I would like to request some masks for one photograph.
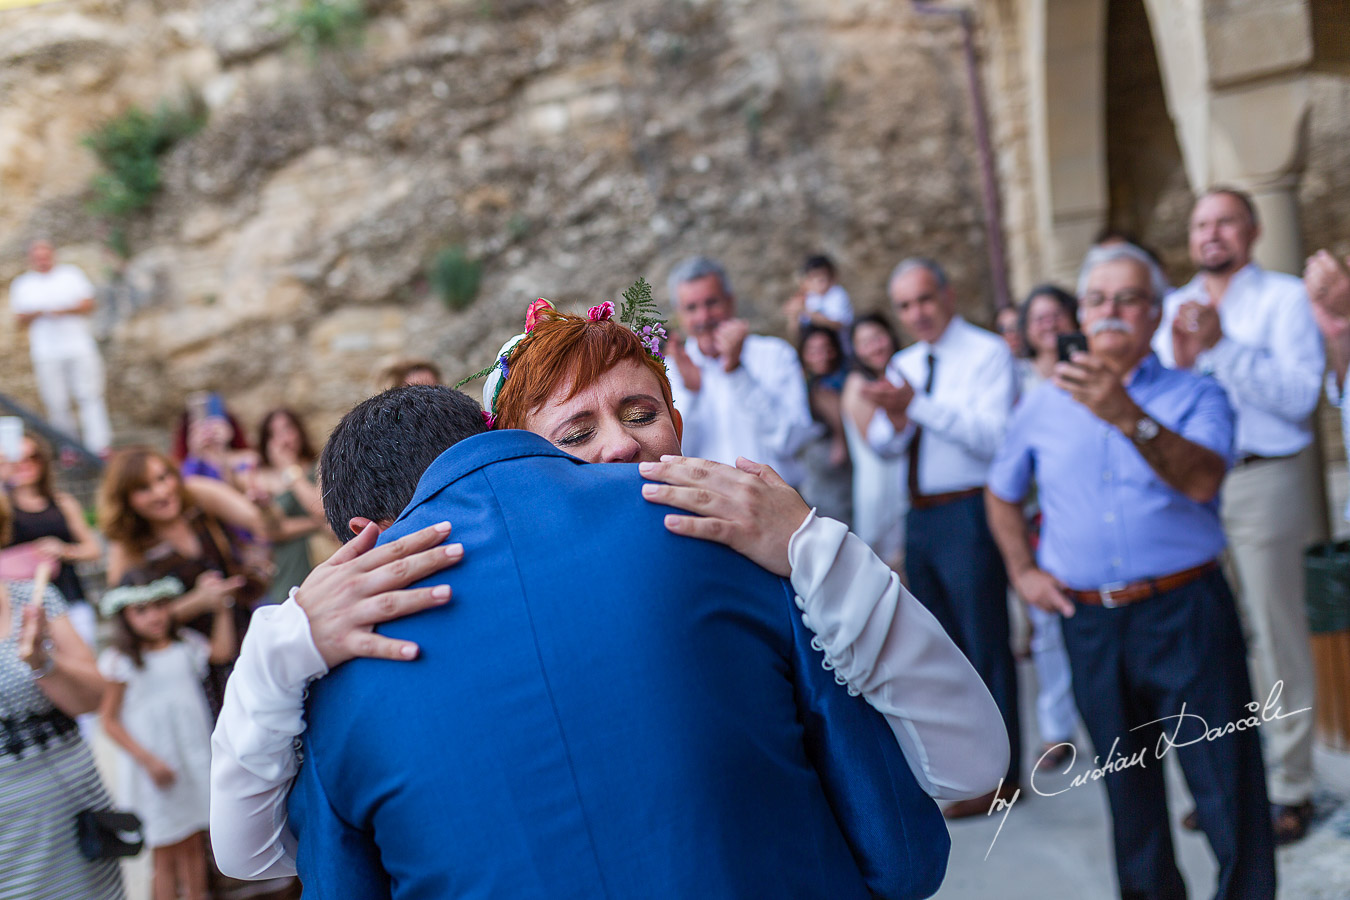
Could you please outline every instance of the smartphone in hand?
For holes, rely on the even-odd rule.
[[[1081,332],[1074,332],[1057,335],[1057,350],[1059,362],[1070,362],[1073,354],[1077,352],[1088,352],[1088,343],[1086,335]]]

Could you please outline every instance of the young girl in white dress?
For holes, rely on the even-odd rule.
[[[99,669],[110,684],[100,710],[107,735],[124,749],[124,786],[126,803],[142,818],[146,843],[152,850],[154,899],[205,900],[207,893],[205,834],[209,823],[210,738],[213,722],[202,684],[210,662],[224,662],[234,658],[236,637],[229,593],[214,591],[215,613],[210,642],[189,629],[179,629],[170,616],[169,603],[186,592],[182,583],[172,576],[148,583],[132,572],[119,587],[107,592],[100,605],[104,617],[117,618],[119,647],[106,649],[99,660]]]

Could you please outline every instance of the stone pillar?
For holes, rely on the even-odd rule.
[[[1295,274],[1301,273],[1305,259],[1301,242],[1297,192],[1304,166],[1308,114],[1311,102],[1311,91],[1306,71],[1227,89],[1214,89],[1210,102],[1210,183],[1230,183],[1251,192],[1261,221],[1262,235],[1255,247],[1256,261],[1268,268]]]
[[[1104,85],[1105,47],[1105,0],[1032,0],[1028,18],[1028,53],[1043,63],[1030,72],[1029,94],[1035,185],[1038,198],[1038,228],[1046,277],[1071,285],[1076,282],[1078,268],[1095,235],[1104,223],[1108,207],[1106,170]]]

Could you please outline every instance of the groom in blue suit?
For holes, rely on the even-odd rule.
[[[466,550],[463,563],[430,581],[454,582],[452,603],[382,626],[382,634],[417,641],[422,653],[410,664],[357,659],[338,668],[311,688],[301,768],[289,806],[306,898],[689,898],[892,898],[929,896],[941,884],[950,844],[936,804],[921,791],[883,719],[824,671],[786,583],[721,545],[674,536],[663,525],[664,510],[642,499],[636,465],[586,465],[526,431],[498,431],[472,436],[442,453],[422,476],[412,503],[380,539],[387,542],[436,522],[450,520]],[[393,417],[378,437],[403,451],[419,437],[413,417]]]

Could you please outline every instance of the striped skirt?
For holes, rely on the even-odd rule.
[[[22,758],[0,754],[0,900],[123,900],[124,896],[118,860],[87,861],[80,853],[76,844],[75,815],[86,808],[107,809],[111,806],[87,746],[77,732],[49,742],[46,749],[36,753],[29,749]]]

